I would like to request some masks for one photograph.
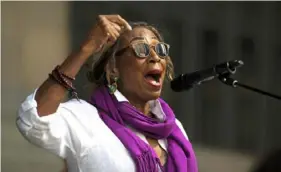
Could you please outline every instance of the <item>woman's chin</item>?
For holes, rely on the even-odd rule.
[[[141,96],[146,97],[147,97],[148,100],[154,100],[160,97],[162,90],[162,83],[160,83],[160,84],[156,86],[146,83],[145,82],[145,86],[143,88],[143,92],[142,90]]]
[[[154,100],[158,99],[161,95],[161,89],[160,89],[156,91],[154,90],[146,90],[144,94],[143,92],[142,95],[144,98],[145,96],[147,101]]]

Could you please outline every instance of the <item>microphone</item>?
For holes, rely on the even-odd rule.
[[[190,89],[195,85],[199,85],[204,82],[211,80],[219,76],[226,75],[234,74],[236,71],[236,67],[240,67],[244,64],[243,61],[239,60],[233,60],[231,61],[230,61],[215,65],[211,68],[203,70],[201,70],[186,74],[182,74],[177,77],[171,81],[170,85],[172,90],[176,92],[179,92],[184,91]]]

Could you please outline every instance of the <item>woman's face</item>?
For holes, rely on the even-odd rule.
[[[154,33],[148,29],[141,27],[137,27],[132,30],[127,32],[122,35],[120,45],[120,49],[130,46],[121,55],[116,57],[116,67],[118,72],[118,76],[120,81],[118,84],[118,89],[129,99],[139,99],[136,101],[147,101],[156,99],[160,96],[165,75],[166,69],[166,61],[165,57],[159,57],[153,48],[159,41]],[[139,43],[145,43],[150,45],[150,56],[143,58],[137,57],[132,47],[132,45]]]

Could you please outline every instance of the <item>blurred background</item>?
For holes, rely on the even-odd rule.
[[[28,172],[32,171],[47,172],[58,172],[62,167],[62,161],[51,154],[28,143],[18,132],[15,125],[15,120],[20,103],[37,87],[47,78],[48,74],[55,66],[63,61],[71,51],[77,49],[93,25],[98,14],[119,14],[128,21],[145,21],[158,27],[171,47],[171,55],[174,62],[176,75],[210,67],[214,64],[235,59],[243,60],[245,65],[239,69],[235,76],[240,82],[281,95],[281,79],[280,75],[281,55],[281,2],[276,2],[1,2],[1,56],[2,80],[1,84],[2,102],[1,114],[2,118],[1,128],[2,136],[1,140],[2,150],[2,172]],[[268,153],[281,148],[281,102],[271,98],[240,88],[232,88],[214,80],[185,92],[177,93],[172,92],[167,84],[164,91],[163,96],[173,108],[184,126],[195,148],[198,159],[200,172],[249,172],[259,159]],[[76,83],[81,98],[88,98],[86,74],[87,68],[83,66]]]

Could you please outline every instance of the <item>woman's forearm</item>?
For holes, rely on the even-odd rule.
[[[130,25],[123,19],[118,15],[99,15],[97,24],[94,27],[90,32],[86,40],[82,45],[78,53],[73,53],[61,64],[60,68],[60,72],[72,78],[76,78],[75,77],[84,63],[85,63],[90,55],[94,53],[99,52],[104,45],[113,44],[119,36],[119,34],[125,30],[131,30]],[[57,109],[59,105],[63,100],[68,90],[62,85],[50,78],[48,78],[39,88],[36,94],[35,99],[37,102],[37,109],[39,116],[45,116],[54,113]]]
[[[66,88],[49,77],[39,88],[36,94],[35,99],[37,103],[37,109],[39,116],[43,116],[54,113],[57,109],[59,105],[64,99],[67,92]],[[60,66],[60,71],[65,74],[73,78],[75,78],[75,77],[87,59],[91,54],[91,53],[83,51],[81,51],[77,53],[73,53],[69,56],[67,58]]]

